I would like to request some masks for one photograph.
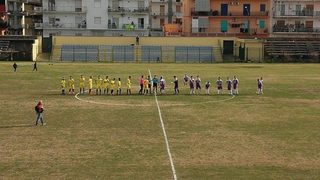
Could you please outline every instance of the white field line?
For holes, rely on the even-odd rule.
[[[158,101],[156,92],[155,91],[154,95],[157,106],[158,111],[161,124],[164,137],[166,145],[167,151],[169,158],[170,162],[173,175],[174,180],[177,180],[177,177],[175,167],[173,161],[173,159],[171,153],[169,144],[166,132],[164,125],[164,124],[161,112]],[[150,78],[152,77],[150,69],[148,69],[150,77]]]
[[[111,106],[116,106],[133,107],[149,107],[154,106],[151,104],[134,104],[116,103],[111,103],[101,102],[90,100],[86,100],[79,97],[80,94],[78,93],[76,93],[74,97],[78,100],[84,102],[94,104],[106,105]],[[205,104],[218,102],[222,102],[231,100],[236,97],[234,96],[231,97],[226,99],[216,100],[202,102],[188,103],[189,104],[183,103],[179,103],[165,104],[161,105],[167,107],[170,106],[188,106],[201,104]]]

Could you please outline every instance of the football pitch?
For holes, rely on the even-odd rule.
[[[32,72],[32,62],[18,62],[18,72],[13,72],[12,63],[2,62],[0,68],[0,179],[14,178],[23,179],[173,179],[236,179],[320,179],[320,64],[115,64],[93,63],[38,63],[38,72]],[[63,75],[67,80],[70,74],[75,78],[76,93],[79,91],[79,78],[82,73],[87,80],[91,74],[95,78],[99,75],[103,78],[107,75],[111,78],[122,78],[122,96],[100,95],[65,95],[60,95],[60,82]],[[166,95],[137,95],[139,87],[139,77],[149,75],[149,70],[152,75],[164,76],[166,83]],[[211,96],[204,95],[204,87],[200,95],[189,95],[189,87],[183,85],[183,77],[185,73],[195,76],[199,75],[202,81],[202,88],[205,81],[211,81]],[[233,78],[235,74],[239,80],[239,94],[234,97],[227,95],[225,82],[227,77]],[[35,126],[35,116],[34,107],[39,99],[43,100],[45,111],[43,116],[47,126]],[[173,75],[179,76],[180,95],[173,95]],[[217,95],[215,85],[218,75],[224,80],[222,95]],[[257,81],[261,76],[264,80],[264,95],[256,95]],[[132,96],[125,95],[126,88],[125,83],[128,75],[132,76]]]

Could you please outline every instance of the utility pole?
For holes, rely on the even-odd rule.
[[[173,15],[172,4],[173,6],[173,0],[168,0],[168,23],[172,23]]]

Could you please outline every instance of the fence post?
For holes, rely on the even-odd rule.
[[[75,47],[74,45],[72,49],[73,51],[73,63],[75,60]]]
[[[199,49],[198,60],[199,58],[199,63],[201,63],[200,60],[200,47],[197,49]]]
[[[186,52],[187,58],[187,63],[189,63],[188,54],[188,46],[187,48],[187,54]]]
[[[87,63],[88,60],[87,47],[85,49],[86,61]]]

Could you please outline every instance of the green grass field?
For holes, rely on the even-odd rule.
[[[152,74],[163,75],[167,82],[167,96],[157,96],[170,146],[174,165],[178,179],[320,179],[320,64],[104,64],[58,63],[49,66],[48,63],[39,63],[39,72],[32,72],[32,63],[20,62],[17,73],[12,72],[12,63],[0,63],[0,179],[14,178],[23,179],[94,179],[173,179],[172,173],[164,137],[154,96],[139,95],[125,96],[97,96],[79,95],[84,101],[79,101],[72,95],[60,96],[60,77],[74,75],[77,88],[80,74],[96,76],[122,77],[124,83],[129,74],[133,77],[133,93],[137,93],[139,75],[148,75],[148,68]],[[216,95],[216,90],[212,86],[210,96],[201,95],[193,96],[187,95],[188,89],[183,86],[182,79],[184,73],[201,76],[202,82],[210,80],[213,86],[218,75],[225,80],[227,76],[237,75],[240,81],[240,94],[231,100],[229,95]],[[44,101],[46,126],[34,126],[35,120],[34,107],[39,99]],[[171,83],[173,74],[179,77],[181,94],[174,97]],[[265,87],[263,96],[256,95],[256,79],[263,75]]]

